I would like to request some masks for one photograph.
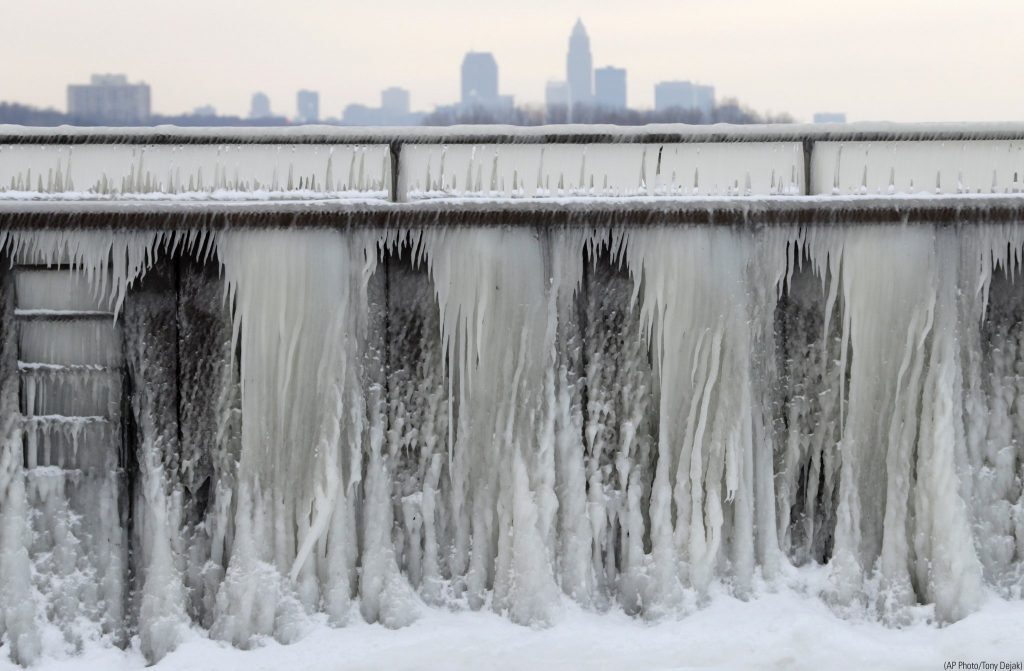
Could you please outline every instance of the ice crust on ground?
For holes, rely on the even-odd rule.
[[[598,613],[570,604],[557,626],[540,629],[519,626],[495,613],[428,609],[417,622],[398,630],[364,622],[357,616],[344,628],[334,628],[319,620],[302,640],[286,646],[265,638],[256,649],[242,650],[196,632],[152,668],[158,671],[269,671],[286,667],[317,671],[370,671],[383,668],[407,671],[494,669],[516,671],[526,668],[625,671],[636,669],[718,669],[725,671],[747,668],[794,670],[883,668],[932,670],[947,661],[1016,661],[1024,657],[1024,643],[1019,635],[1024,602],[989,598],[979,612],[942,629],[918,620],[902,628],[891,628],[871,620],[839,618],[826,604],[790,585],[768,591],[756,586],[756,598],[745,601],[717,591],[707,606],[684,618],[669,618],[657,623],[644,622],[617,611]],[[93,642],[77,657],[44,659],[35,667],[43,671],[144,669],[147,662],[136,647],[123,651],[113,646]],[[824,577],[819,569],[801,570],[797,580],[810,587]],[[21,667],[0,658],[0,671],[15,671]]]
[[[0,234],[0,248],[31,271],[4,269],[0,327],[0,639],[11,662],[53,661],[80,652],[130,663],[165,659],[168,669],[206,651],[232,656],[205,637],[273,658],[276,643],[316,646],[327,626],[366,632],[406,627],[394,640],[461,625],[466,611],[490,611],[534,629],[601,631],[612,622],[628,631],[678,632],[778,604],[890,640],[937,641],[962,624],[1018,615],[1024,582],[1022,351],[1024,312],[1019,281],[1024,228],[1016,225],[906,226],[895,224],[851,227],[587,227],[144,232],[25,231]],[[64,323],[58,319],[65,310],[100,310],[118,317]],[[114,382],[96,379],[115,370],[131,391],[121,405]],[[506,626],[479,614],[480,635]],[[90,288],[69,293],[68,276]],[[103,646],[131,645],[126,657]]]

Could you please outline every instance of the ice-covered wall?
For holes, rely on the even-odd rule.
[[[387,198],[391,188],[390,152],[386,145],[304,144],[214,144],[208,145],[128,144],[36,145],[0,144],[0,199],[30,198],[141,198],[182,197],[196,199],[275,199],[360,197]]]
[[[746,599],[758,581],[792,581],[788,565],[825,564],[829,580],[809,586],[839,612],[900,625],[920,603],[937,622],[956,621],[988,597],[1019,598],[1024,590],[1024,376],[1024,305],[1019,278],[1024,228],[1016,224],[810,226],[759,228],[595,224],[560,228],[458,228],[150,233],[15,232],[1,240],[16,266],[4,269],[0,382],[0,642],[19,662],[74,651],[83,639],[137,637],[146,656],[158,660],[192,627],[245,648],[270,635],[285,643],[301,637],[318,611],[337,627],[354,618],[403,627],[427,607],[491,609],[534,627],[556,622],[568,600],[594,610],[619,609],[649,619],[683,616],[722,588]],[[32,438],[46,423],[71,439],[78,466]],[[124,430],[90,434],[87,416]],[[61,258],[78,269],[44,268]]]
[[[0,652],[21,663],[75,653],[90,639],[137,646],[149,660],[159,660],[194,630],[241,647],[299,639],[321,612],[334,627],[358,618],[392,627],[408,625],[426,608],[491,609],[527,626],[556,624],[566,603],[653,619],[686,615],[721,589],[748,599],[759,585],[797,580],[789,566],[820,563],[828,579],[798,588],[817,592],[838,613],[901,625],[922,612],[939,624],[961,619],[986,598],[1021,598],[1024,589],[1024,303],[1021,283],[1024,225],[1017,223],[1023,167],[1019,128],[945,141],[894,131],[869,142],[841,129],[733,129],[735,143],[715,130],[581,128],[516,131],[446,144],[465,131],[419,130],[406,138],[323,131],[322,142],[294,133],[185,137],[177,130],[153,145],[138,130],[102,143],[66,130],[67,144],[17,143],[0,145],[0,200],[6,200],[0,249]],[[142,212],[146,227],[81,231],[77,223]],[[187,229],[195,214],[231,217],[228,229]],[[775,212],[770,225],[729,225],[757,212]],[[684,208],[703,211],[712,226],[684,225]],[[320,228],[266,229],[307,216]],[[909,225],[900,207],[922,207]],[[54,203],[81,199],[147,202]],[[998,205],[1003,225],[987,217]]]

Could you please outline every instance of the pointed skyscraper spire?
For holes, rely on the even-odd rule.
[[[582,20],[578,18],[572,30],[567,57],[567,80],[570,97],[570,107],[574,108],[581,104],[586,105],[591,103],[593,96],[593,69],[589,38]]]

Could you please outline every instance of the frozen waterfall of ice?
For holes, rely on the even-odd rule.
[[[168,654],[190,627],[245,648],[268,636],[290,643],[302,637],[319,612],[335,627],[357,618],[401,628],[429,607],[491,609],[527,626],[554,624],[568,599],[594,610],[618,609],[653,620],[700,609],[719,585],[746,599],[759,578],[772,582],[792,564],[824,563],[831,577],[820,595],[839,613],[866,613],[899,627],[916,604],[931,604],[935,622],[952,622],[972,612],[989,592],[1020,599],[1024,590],[1024,374],[1024,302],[1020,278],[1024,227],[1013,225],[805,227],[617,227],[610,223],[591,227],[438,227],[425,230],[281,230],[161,233],[17,232],[0,235],[5,262],[0,287],[0,642],[18,663],[74,652],[86,639],[137,640],[150,661]]]

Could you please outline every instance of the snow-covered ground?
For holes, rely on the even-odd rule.
[[[990,595],[979,612],[944,628],[928,623],[928,607],[917,609],[918,622],[901,629],[888,628],[867,617],[840,617],[819,598],[792,586],[773,589],[761,585],[759,597],[744,602],[721,592],[713,595],[708,605],[682,618],[649,623],[615,611],[602,615],[566,605],[556,625],[542,630],[519,626],[492,612],[452,612],[423,608],[418,621],[398,631],[363,623],[354,610],[351,625],[336,629],[319,622],[297,643],[283,646],[270,639],[253,650],[239,650],[198,632],[154,667],[158,671],[369,670],[480,670],[623,669],[942,669],[945,662],[1017,663],[1024,661],[1024,601],[1006,601]],[[39,671],[141,669],[146,662],[136,648],[127,652],[93,643],[80,656],[42,661]],[[823,570],[800,570],[793,583],[821,584]],[[0,671],[20,669],[4,657]]]

